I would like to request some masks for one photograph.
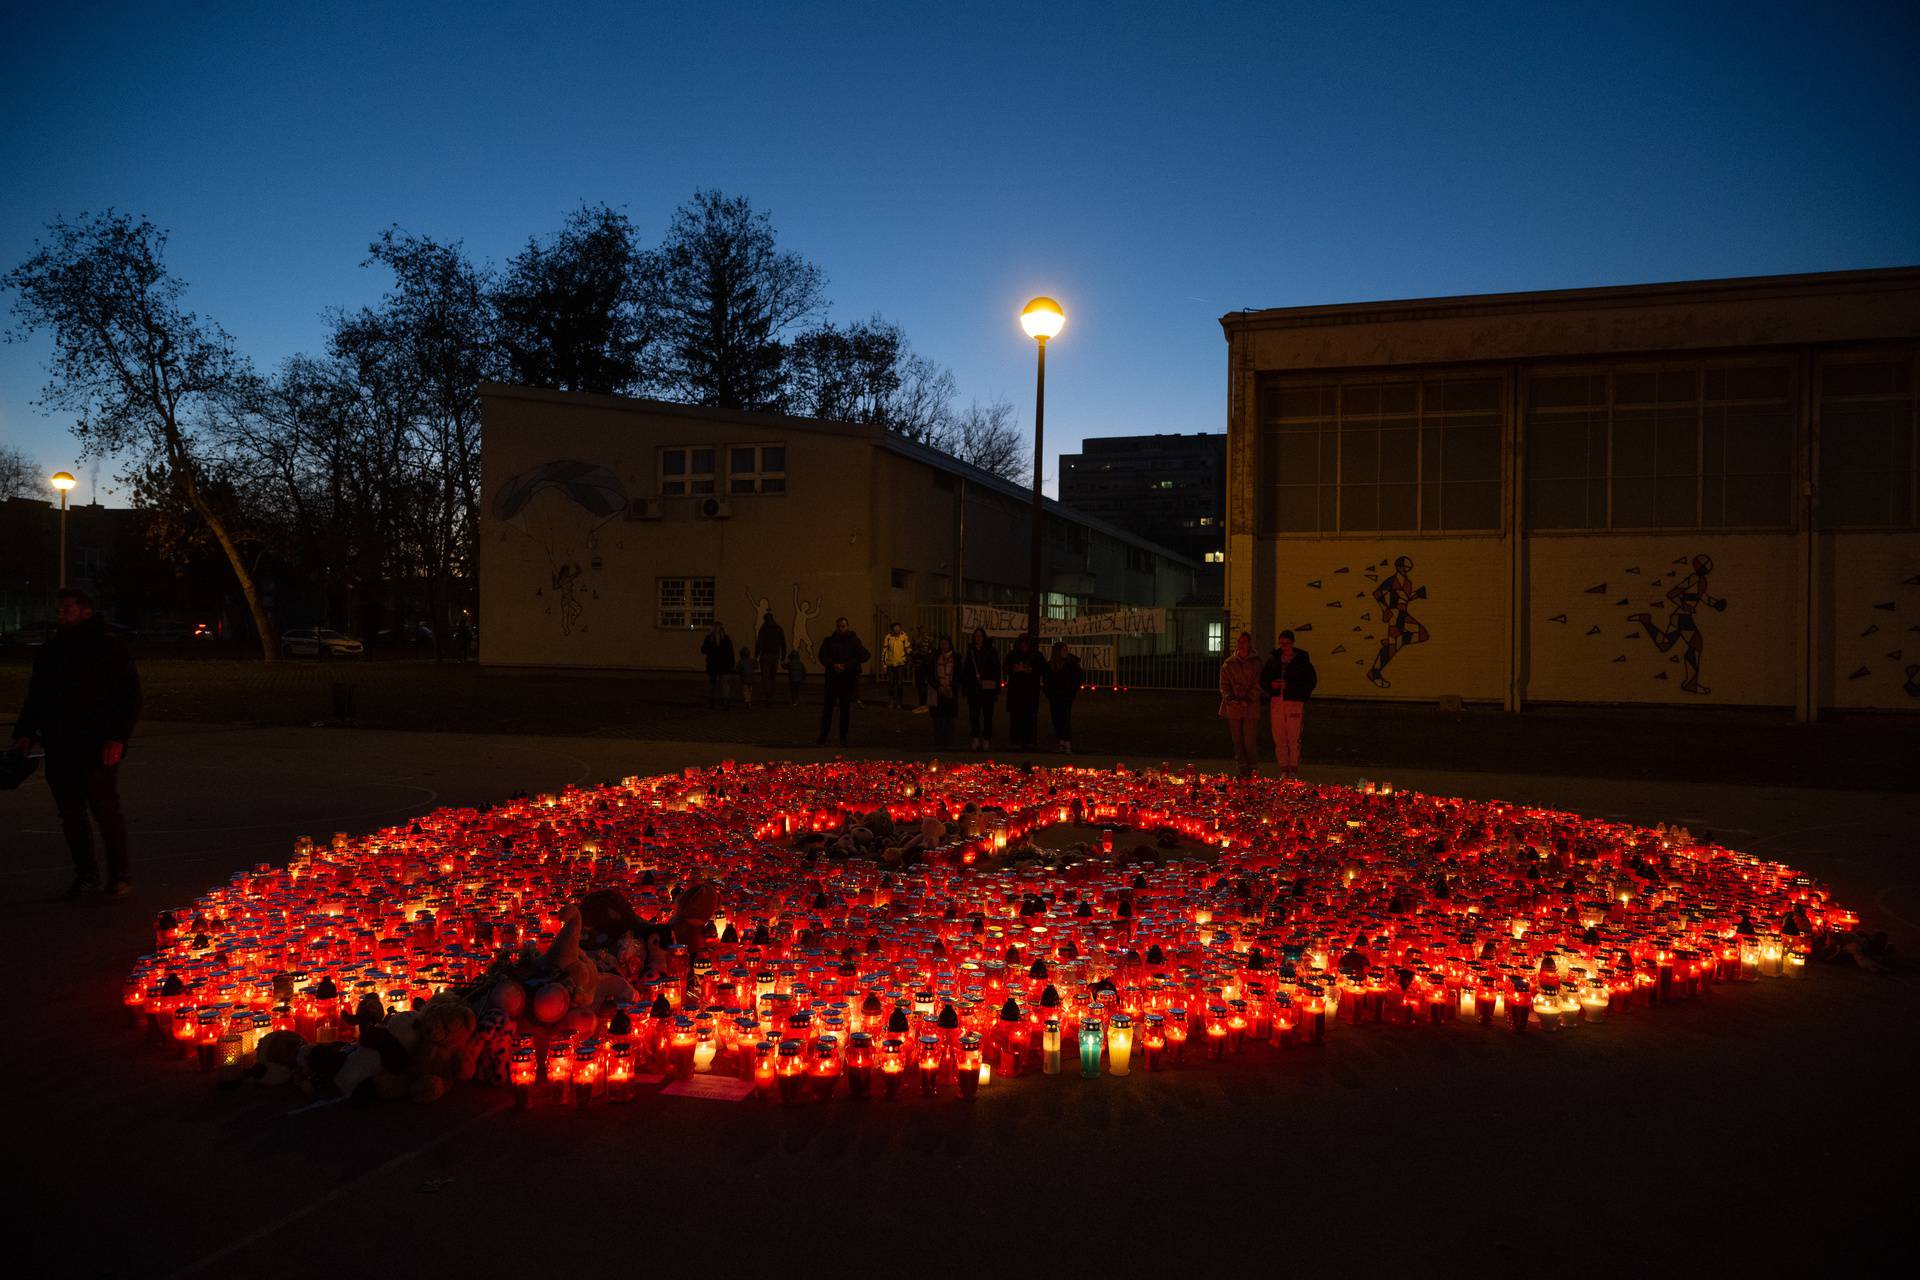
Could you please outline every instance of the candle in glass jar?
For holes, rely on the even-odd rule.
[[[1118,1013],[1109,1022],[1107,1030],[1107,1046],[1109,1071],[1116,1076],[1125,1076],[1129,1074],[1134,1036],[1132,1019],[1126,1013]]]

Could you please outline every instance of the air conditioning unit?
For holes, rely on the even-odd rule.
[[[706,497],[697,504],[696,511],[700,517],[706,519],[726,519],[732,516],[732,503],[729,499],[714,497]]]
[[[662,518],[662,502],[656,498],[635,498],[629,502],[626,515],[629,520],[658,520]]]

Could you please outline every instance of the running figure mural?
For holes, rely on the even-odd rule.
[[[1684,643],[1682,659],[1686,675],[1680,687],[1685,691],[1704,696],[1712,691],[1700,683],[1700,664],[1705,640],[1697,622],[1697,611],[1704,605],[1720,613],[1726,609],[1727,601],[1710,593],[1709,578],[1714,566],[1710,556],[1700,553],[1691,559],[1692,572],[1673,585],[1664,596],[1672,607],[1664,625],[1656,624],[1651,614],[1644,612],[1629,614],[1627,620],[1641,625],[1660,653],[1666,654],[1678,643]]]
[[[1409,556],[1401,555],[1393,563],[1394,573],[1378,584],[1372,592],[1372,598],[1380,605],[1383,633],[1379,650],[1366,676],[1377,687],[1388,688],[1390,683],[1383,674],[1385,668],[1403,647],[1423,643],[1431,638],[1427,627],[1407,611],[1410,603],[1427,598],[1426,586],[1414,587],[1409,576],[1414,564]]]

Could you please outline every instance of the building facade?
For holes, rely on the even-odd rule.
[[[483,506],[480,533],[480,660],[491,665],[696,669],[702,635],[717,617],[738,644],[749,644],[761,614],[769,610],[806,658],[844,614],[874,649],[879,629],[892,620],[914,627],[921,605],[975,605],[1025,609],[1030,559],[1030,494],[1018,486],[876,427],[614,397],[491,386],[483,388]],[[1050,612],[1066,614],[1112,606],[1167,606],[1192,596],[1200,566],[1168,549],[1047,501],[1043,583]]]
[[[1790,708],[1804,719],[1828,709],[1920,710],[1920,533],[1916,462],[1920,376],[1920,269],[1897,269],[1268,310],[1223,316],[1229,356],[1227,603],[1232,625],[1265,638],[1290,627],[1314,654],[1324,695],[1427,699],[1452,694],[1517,710],[1529,703],[1676,703]]]
[[[1227,435],[1219,433],[1191,433],[1087,438],[1081,452],[1060,455],[1059,490],[1062,504],[1125,529],[1207,565],[1224,564],[1227,478]]]

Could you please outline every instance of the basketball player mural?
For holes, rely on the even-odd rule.
[[[1635,613],[1628,616],[1628,621],[1640,623],[1661,654],[1668,653],[1676,643],[1684,643],[1682,658],[1685,674],[1681,687],[1684,691],[1704,695],[1712,691],[1700,683],[1700,664],[1704,646],[1704,637],[1698,626],[1697,611],[1704,605],[1718,612],[1725,611],[1727,600],[1710,594],[1708,581],[1714,565],[1710,556],[1700,553],[1691,559],[1692,571],[1667,591],[1665,597],[1672,607],[1664,625],[1657,625],[1649,613]]]
[[[1386,667],[1403,647],[1426,642],[1431,636],[1426,626],[1408,612],[1410,603],[1427,598],[1427,587],[1414,587],[1410,579],[1413,562],[1409,556],[1402,555],[1393,562],[1394,573],[1374,587],[1372,598],[1381,606],[1381,620],[1384,630],[1379,651],[1366,677],[1378,687],[1389,688],[1390,683],[1383,674]]]

